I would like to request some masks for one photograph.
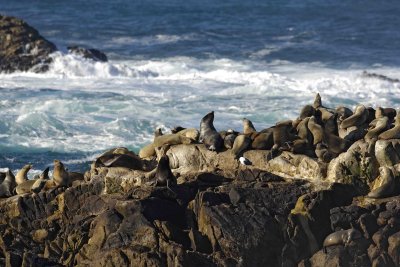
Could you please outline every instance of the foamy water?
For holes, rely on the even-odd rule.
[[[0,74],[2,90],[0,104],[1,119],[0,134],[0,147],[9,150],[18,149],[49,150],[55,152],[74,152],[81,151],[94,153],[115,146],[125,146],[137,150],[152,139],[153,132],[156,127],[162,127],[166,132],[172,126],[198,127],[200,119],[211,110],[215,111],[215,126],[220,130],[231,128],[241,130],[241,118],[246,117],[252,120],[256,127],[260,129],[271,125],[278,120],[297,117],[300,108],[305,104],[312,103],[315,93],[319,92],[322,96],[325,105],[332,107],[343,105],[353,107],[358,103],[375,106],[389,106],[397,108],[400,102],[397,96],[400,89],[400,84],[375,78],[369,78],[362,75],[364,69],[340,70],[329,69],[319,64],[293,64],[289,62],[275,62],[265,63],[250,61],[236,61],[228,59],[203,60],[185,57],[177,57],[159,60],[145,60],[111,61],[107,63],[94,62],[75,56],[56,53],[50,71],[44,74],[24,73]],[[399,78],[398,68],[377,68],[368,71],[384,74],[394,78]]]

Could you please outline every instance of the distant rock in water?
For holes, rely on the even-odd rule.
[[[108,60],[107,56],[102,52],[96,49],[87,49],[82,47],[76,46],[71,46],[67,47],[69,53],[77,55],[79,55],[85,58],[95,60],[93,61],[107,62]]]
[[[364,77],[380,79],[381,80],[391,82],[400,82],[400,80],[398,79],[389,77],[381,74],[373,73],[365,71],[364,70],[362,74]]]
[[[22,20],[14,17],[0,15],[0,72],[5,72],[10,73],[16,71],[26,71],[30,70],[36,72],[43,72],[47,71],[52,60],[49,55],[57,50],[56,46],[41,36],[38,31],[30,26]]]

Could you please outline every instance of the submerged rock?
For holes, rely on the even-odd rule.
[[[108,61],[108,59],[105,53],[101,52],[101,51],[96,49],[90,48],[89,49],[77,46],[71,46],[67,47],[69,53],[81,56],[84,58],[89,59],[91,59],[95,61],[106,62]]]
[[[0,15],[0,72],[6,72],[8,73],[18,71],[26,71],[43,72],[47,71],[52,60],[49,55],[57,50],[56,46],[40,35],[37,30],[32,27],[22,20],[14,17]]]

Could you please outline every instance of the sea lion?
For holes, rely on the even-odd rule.
[[[153,143],[151,143],[141,148],[139,152],[139,157],[143,159],[148,158],[154,157],[156,154],[155,147]]]
[[[337,118],[338,114],[336,113],[335,113],[329,119],[324,122],[324,128],[325,132],[336,135],[337,136],[339,135],[338,130]]]
[[[28,179],[27,174],[32,167],[32,165],[30,164],[28,164],[26,165],[18,171],[15,177],[17,184],[18,185],[19,185],[27,181]]]
[[[342,121],[340,125],[340,128],[344,129],[347,128],[354,126],[358,127],[362,125],[367,121],[369,114],[369,113],[365,106],[360,104],[356,106],[354,114],[347,118]]]
[[[105,152],[97,158],[95,162],[95,166],[116,167],[125,167],[130,169],[139,170],[144,170],[145,168],[144,162],[133,152],[124,147],[116,147],[118,148],[113,148]]]
[[[62,162],[58,160],[54,160],[54,161],[53,180],[57,186],[69,186],[70,184],[69,176],[67,171],[66,171],[64,166]]]
[[[239,133],[231,129],[229,129],[224,135],[223,139],[224,141],[224,147],[227,149],[232,149],[233,145],[235,140]],[[221,136],[222,138],[222,135]]]
[[[243,123],[243,133],[245,134],[249,134],[255,132],[256,132],[256,130],[252,122],[249,120],[245,118],[244,117],[242,121]]]
[[[158,137],[163,135],[162,129],[161,128],[157,128],[154,133],[154,137]]]
[[[49,174],[49,167],[47,167],[41,174],[39,177],[39,179],[35,180],[35,182],[31,187],[31,192],[35,193],[39,193],[43,188],[46,184],[46,183],[49,179],[48,172]]]
[[[170,145],[185,144],[189,144],[193,142],[194,141],[190,138],[185,136],[179,133],[183,132],[181,131],[175,134],[167,134],[160,136],[154,138],[154,140],[153,144],[155,148],[157,147],[161,147],[165,145]]]
[[[169,162],[169,157],[165,155],[163,155],[160,159],[157,166],[155,173],[156,186],[167,186],[168,189],[170,185],[176,185],[177,183],[176,178],[173,174],[170,167]]]
[[[17,185],[15,189],[16,194],[20,195],[21,194],[29,193],[31,192],[31,188],[33,185],[37,180],[27,180],[22,183]]]
[[[299,118],[302,119],[307,118],[305,117],[310,117],[315,115],[315,111],[314,107],[310,105],[307,105],[305,106],[301,109]]]
[[[309,117],[308,117],[306,118],[305,118],[298,124],[296,128],[298,137],[301,139],[306,140],[309,144],[313,144],[313,136],[311,132],[308,127]]]
[[[388,117],[390,121],[393,121],[395,118],[397,113],[395,109],[393,108],[383,108],[383,115]]]
[[[185,129],[187,129],[181,126],[175,126],[175,127],[171,129],[171,133],[173,133],[174,134],[179,132]]]
[[[340,122],[349,117],[353,115],[353,114],[352,110],[346,107],[342,106],[337,106],[339,107],[336,107],[335,111],[338,115],[338,120],[340,120]]]
[[[377,139],[379,135],[380,134],[385,131],[387,130],[388,126],[389,118],[385,116],[384,117],[380,116],[382,117],[379,117],[370,123],[371,127],[372,127],[367,133],[364,137],[365,141],[370,141],[373,139]]]
[[[379,167],[380,179],[380,186],[372,190],[371,191],[367,196],[370,198],[383,198],[392,196],[396,189],[396,185],[395,176],[392,170],[388,167]]]
[[[315,153],[318,159],[318,161],[329,163],[333,158],[333,156],[329,151],[326,145],[322,143],[318,143],[316,146]]]
[[[323,127],[317,123],[316,123],[314,115],[309,118],[308,125],[307,123],[308,128],[312,134],[313,136],[313,144],[315,145],[323,141],[324,137],[324,134]]]
[[[235,158],[239,158],[242,153],[251,146],[252,139],[245,135],[238,135],[235,140],[231,151],[235,157]]]
[[[4,180],[0,185],[0,197],[10,197],[13,195],[15,187],[17,186],[16,180],[14,175],[10,169],[6,172],[6,176]]]
[[[0,184],[3,182],[6,176],[6,172],[0,172]]]
[[[177,133],[178,134],[182,136],[190,139],[194,142],[197,142],[199,137],[199,131],[197,129],[193,128],[187,128],[182,130]]]
[[[352,228],[349,228],[351,229],[337,231],[328,235],[325,239],[323,243],[323,247],[325,254],[326,252],[326,248],[330,246],[339,245],[348,245],[351,241],[359,239],[363,236],[362,235],[360,231],[356,229]]]
[[[319,93],[317,93],[314,100],[313,107],[316,109],[320,107],[322,107],[322,102],[321,97]]]
[[[399,139],[400,137],[400,111],[399,114],[396,115],[395,120],[394,127],[386,131],[379,134],[378,139],[383,140],[395,139]]]
[[[214,110],[203,117],[200,124],[200,142],[204,143],[204,144],[208,150],[219,152],[223,146],[223,140],[220,135],[216,130],[213,124],[214,116]]]
[[[266,129],[262,132],[255,134],[257,135],[252,136],[251,148],[257,150],[267,150],[271,149],[274,144],[273,133],[273,129],[275,128],[270,128]]]

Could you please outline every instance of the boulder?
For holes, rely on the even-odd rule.
[[[0,15],[0,72],[4,72],[9,73],[17,71],[26,71],[43,72],[47,71],[52,60],[50,54],[57,50],[56,46],[40,35],[37,30],[32,27],[22,20],[14,17]]]

